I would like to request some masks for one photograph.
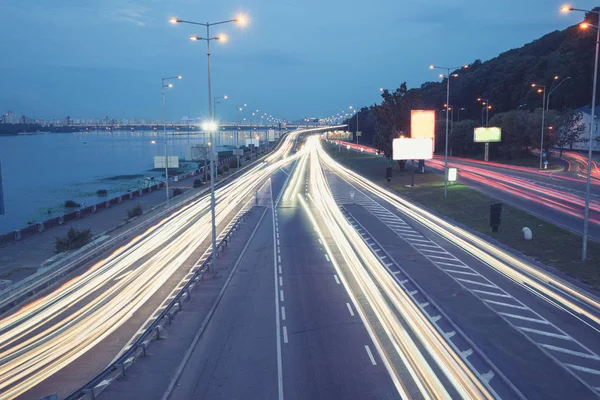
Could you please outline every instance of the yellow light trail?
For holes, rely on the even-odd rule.
[[[449,345],[403,289],[397,284],[356,231],[346,220],[335,202],[322,170],[320,159],[320,140],[313,136],[306,141],[311,157],[310,181],[312,198],[319,213],[323,219],[353,276],[364,294],[400,358],[407,368],[422,394],[426,399],[449,399],[450,395],[421,352],[416,344],[400,322],[397,315],[401,316],[403,320],[416,335],[423,347],[429,354],[461,397],[469,399],[493,398],[488,390]],[[301,199],[304,209],[310,212]]]
[[[62,285],[51,293],[20,309],[0,321],[0,398],[11,398],[19,396],[73,361],[100,342],[122,325],[153,295],[160,289],[173,273],[177,271],[210,234],[211,230],[208,196],[204,196],[166,217],[131,240],[77,277]],[[216,190],[216,221],[217,225],[241,205],[243,199],[252,193],[259,184],[280,168],[299,158],[300,153],[286,157],[300,131],[296,131],[289,134],[276,152],[268,157],[269,162],[263,162],[252,168],[239,178]]]
[[[401,212],[481,261],[496,271],[547,301],[549,299],[561,305],[563,309],[575,314],[586,317],[596,324],[600,324],[600,318],[597,314],[600,310],[600,301],[585,291],[580,289],[558,277],[539,268],[480,238],[459,227],[453,225],[417,206],[382,188],[341,165],[331,158],[322,148],[319,143],[318,148],[319,156],[323,163],[333,170],[349,183],[366,191],[385,201]],[[595,330],[599,330],[597,326],[593,326],[584,320],[583,322],[589,325]],[[587,308],[577,303],[582,303],[591,308],[594,312]]]

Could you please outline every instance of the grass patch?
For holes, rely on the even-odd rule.
[[[92,238],[92,234],[90,228],[80,230],[75,228],[71,227],[65,236],[55,238],[55,249],[56,253],[59,253],[80,248],[90,242]]]
[[[138,174],[131,174],[127,175],[118,175],[110,177],[105,178],[105,180],[130,180],[142,178],[144,177],[144,175]]]
[[[596,289],[600,289],[600,243],[590,241],[588,245],[588,261],[580,262],[582,236],[576,234],[507,204],[503,204],[502,223],[499,232],[493,233],[489,225],[490,204],[498,202],[498,200],[469,187],[458,184],[448,187],[448,198],[444,199],[444,184],[442,176],[435,173],[415,174],[416,188],[405,187],[411,183],[410,163],[407,163],[407,171],[401,173],[396,162],[393,163],[393,179],[389,184],[385,177],[385,169],[390,166],[390,161],[384,158],[344,151],[337,152],[335,146],[324,143],[324,147],[337,161],[369,179],[393,190],[405,197],[418,203],[471,229],[482,233],[546,265],[554,267]],[[533,241],[524,241],[521,230],[524,227],[529,227],[533,233]]]

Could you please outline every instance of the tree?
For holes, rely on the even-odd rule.
[[[562,115],[559,119],[558,130],[558,139],[556,143],[560,150],[559,160],[562,158],[564,148],[568,146],[571,151],[574,143],[589,141],[581,135],[586,131],[586,127],[584,123],[582,123],[583,114],[576,110],[569,110]]]

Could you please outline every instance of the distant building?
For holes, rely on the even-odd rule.
[[[590,126],[592,124],[591,115],[591,108],[588,104],[588,106],[581,107],[578,111],[582,114],[582,118],[581,123],[586,126],[585,132],[580,135],[581,139],[585,141],[574,143],[573,146],[573,150],[589,150],[589,142],[586,140],[589,138]],[[600,151],[600,133],[599,129],[600,109],[600,104],[595,109],[594,115],[595,117],[594,126],[592,134],[592,151]]]

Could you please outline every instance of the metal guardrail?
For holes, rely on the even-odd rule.
[[[210,246],[200,259],[200,264],[191,277],[148,328],[142,334],[129,349],[124,352],[119,358],[79,389],[64,399],[69,400],[94,399],[115,380],[125,375],[126,370],[141,356],[145,356],[147,347],[152,340],[160,339],[165,322],[171,323],[173,318],[182,308],[182,302],[190,298],[191,292],[199,281],[203,281],[204,275],[208,270],[214,255]],[[221,249],[229,243],[230,238],[253,210],[252,207],[229,223],[227,231],[220,235],[221,238],[217,246],[217,256]]]
[[[137,225],[115,237],[108,240],[97,247],[82,255],[74,260],[69,261],[68,257],[56,263],[65,265],[58,266],[44,270],[28,277],[23,280],[8,287],[0,292],[0,314],[1,314],[15,307],[30,297],[52,285],[58,280],[75,270],[79,268],[84,264],[97,257],[136,234],[140,230],[159,220],[168,214],[179,208],[186,206],[209,192],[208,186],[196,194],[164,210],[145,221]],[[268,155],[269,151],[266,154],[241,168],[230,175],[215,183],[215,186],[221,186],[226,182],[242,174],[249,168],[260,162]],[[282,138],[271,151],[278,148],[283,142]],[[151,211],[163,205],[161,204],[150,210]]]

